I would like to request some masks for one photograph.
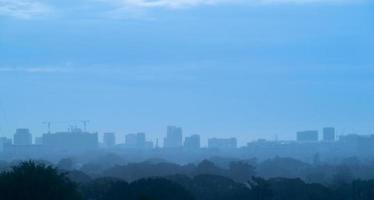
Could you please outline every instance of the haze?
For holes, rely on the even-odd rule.
[[[16,128],[29,128],[35,137],[47,131],[43,121],[65,121],[81,119],[90,119],[88,130],[102,132],[112,131],[121,134],[144,131],[153,140],[164,137],[166,125],[182,125],[185,135],[200,134],[203,142],[210,137],[224,137],[228,135],[238,138],[241,144],[257,138],[272,139],[276,136],[282,139],[294,139],[296,131],[332,126],[336,127],[338,135],[353,133],[372,134],[374,111],[373,53],[374,47],[374,4],[369,1],[310,0],[246,1],[191,0],[179,1],[153,1],[79,0],[75,1],[29,0],[18,1],[0,0],[0,136],[12,137]],[[66,130],[69,124],[56,124],[53,131]]]

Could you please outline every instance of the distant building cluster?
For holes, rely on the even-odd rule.
[[[148,139],[146,133],[142,132],[124,134],[119,140],[115,132],[106,132],[102,134],[102,139],[99,141],[99,134],[86,131],[86,129],[75,128],[71,128],[67,131],[57,132],[52,133],[49,129],[47,133],[35,138],[34,143],[31,131],[26,128],[20,128],[16,130],[12,138],[0,137],[0,152],[7,153],[14,155],[19,154],[19,155],[28,154],[35,152],[60,153],[71,153],[93,151],[100,149],[124,149],[130,151],[161,149],[170,152],[183,150],[185,152],[194,152],[198,150],[208,150],[216,152],[232,152],[239,150],[256,155],[279,155],[298,154],[300,148],[299,144],[304,146],[303,153],[310,151],[311,154],[314,151],[329,151],[342,152],[348,144],[350,146],[352,142],[356,142],[359,147],[374,145],[374,136],[346,135],[338,138],[334,127],[326,127],[322,129],[321,133],[317,130],[307,130],[295,132],[296,140],[292,141],[274,141],[260,140],[248,143],[247,146],[238,147],[238,140],[234,137],[224,138],[208,138],[206,147],[202,147],[200,135],[195,134],[184,136],[182,128],[177,126],[167,126],[163,140],[163,146],[159,145],[158,140],[152,141]],[[332,146],[336,149],[331,150]]]
[[[184,147],[188,149],[199,149],[201,145],[200,142],[200,136],[198,135],[191,135],[193,136],[186,137],[184,143]]]
[[[20,128],[16,130],[12,139],[4,137],[0,138],[0,151],[5,152],[19,153],[19,154],[37,151],[60,152],[79,152],[93,150],[100,148],[114,148],[119,147],[127,149],[147,149],[160,148],[157,140],[155,145],[153,141],[147,140],[146,134],[142,132],[126,134],[124,137],[124,141],[117,141],[116,134],[113,132],[106,132],[102,134],[102,142],[99,142],[99,133],[91,133],[75,127],[73,127],[66,131],[52,133],[49,131],[41,136],[35,138],[34,143],[33,140],[32,134],[28,128]],[[166,135],[163,139],[163,149],[176,149],[197,150],[201,148],[201,142],[200,135],[194,134],[183,138],[183,130],[181,127],[173,126],[167,126],[166,131]],[[210,138],[208,141],[208,149],[218,149],[227,150],[237,148],[237,138]]]
[[[94,149],[98,147],[98,133],[93,133],[85,132],[78,128],[73,128],[69,131],[63,132],[49,133],[43,134],[42,138],[41,139],[41,144],[49,149],[55,150],[74,151],[83,151],[87,149]]]
[[[308,130],[306,131],[301,131],[297,132],[296,136],[296,140],[299,142],[318,142],[320,139],[318,130]],[[335,128],[331,127],[327,127],[323,129],[322,141],[328,142],[335,141],[336,138],[335,133]]]
[[[129,148],[142,149],[152,149],[153,147],[153,142],[151,141],[147,141],[146,138],[146,134],[142,132],[138,132],[140,133],[128,134],[126,135],[125,140],[125,147]]]

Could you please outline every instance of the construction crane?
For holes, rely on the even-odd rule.
[[[83,131],[87,132],[87,124],[91,121],[87,120],[71,120],[67,121],[47,121],[41,122],[46,125],[47,125],[48,134],[49,133],[51,133],[51,128],[52,124],[59,123],[72,123],[76,122],[75,123],[79,122],[82,123],[83,127]],[[76,130],[77,126],[70,126],[70,130],[72,130],[74,127]]]

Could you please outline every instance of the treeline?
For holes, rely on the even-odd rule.
[[[149,177],[160,177],[178,174],[182,174],[191,177],[202,174],[209,174],[227,177],[237,182],[246,182],[253,176],[263,177],[267,179],[279,177],[288,178],[299,178],[308,183],[319,183],[325,185],[342,182],[347,183],[351,182],[356,179],[364,179],[362,180],[374,179],[374,160],[370,160],[362,161],[354,157],[347,158],[334,162],[320,162],[317,155],[313,163],[307,163],[291,158],[276,157],[262,161],[259,161],[254,158],[243,160],[228,158],[213,157],[199,162],[182,165],[177,164],[155,159],[137,163],[126,163],[120,162],[118,157],[111,155],[84,164],[77,167],[72,159],[64,159],[59,162],[57,166],[62,169],[71,170],[77,169],[92,177],[113,177],[123,179],[130,182],[139,179]]]
[[[367,180],[374,179],[374,160],[370,160],[362,161],[354,157],[347,158],[331,163],[323,162],[319,161],[317,155],[314,163],[307,163],[291,158],[276,157],[262,161],[258,161],[254,158],[241,160],[230,158],[214,157],[198,162],[182,165],[168,162],[164,160],[154,159],[136,163],[132,163],[124,162],[118,155],[108,154],[107,156],[99,157],[94,160],[83,162],[73,158],[65,158],[56,163],[51,163],[43,160],[38,162],[56,166],[58,169],[70,172],[70,178],[75,181],[80,182],[85,182],[89,181],[93,178],[106,177],[111,177],[121,179],[130,182],[140,179],[150,177],[163,177],[178,174],[184,175],[191,177],[203,174],[208,174],[222,176],[229,178],[237,182],[245,183],[254,176],[267,179],[280,177],[287,178],[299,178],[307,183],[317,183],[325,185],[345,183],[349,183],[357,179]],[[17,165],[20,161],[14,161],[10,162],[0,161],[0,171],[8,169],[12,166]]]
[[[374,180],[355,180],[348,183],[347,182],[333,183],[326,185],[315,183],[308,183],[298,178],[274,178],[266,179],[254,176],[243,182],[238,182],[231,179],[226,176],[210,174],[199,174],[192,176],[176,174],[159,177],[142,178],[135,181],[127,181],[118,177],[104,177],[92,178],[82,172],[74,171],[62,171],[52,166],[32,161],[27,161],[7,169],[0,173],[0,199],[5,200],[48,200],[143,200],[374,200]],[[209,161],[205,161],[204,166]],[[230,170],[226,168],[226,173]]]

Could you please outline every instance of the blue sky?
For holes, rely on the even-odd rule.
[[[297,130],[310,129],[320,129],[324,126],[335,126],[341,134],[352,132],[373,133],[374,123],[374,55],[374,4],[370,1],[328,0],[173,0],[68,0],[63,2],[54,0],[0,0],[0,135],[11,136],[17,127],[29,127],[36,136],[47,130],[41,122],[46,120],[63,121],[78,119],[90,119],[89,129],[96,131],[114,131],[120,134],[144,131],[153,139],[163,137],[166,125],[182,125],[186,135],[201,134],[204,139],[213,136],[221,137],[236,136],[244,142],[257,138],[269,138],[292,139]],[[65,129],[69,125],[61,123],[54,126],[55,130]]]

